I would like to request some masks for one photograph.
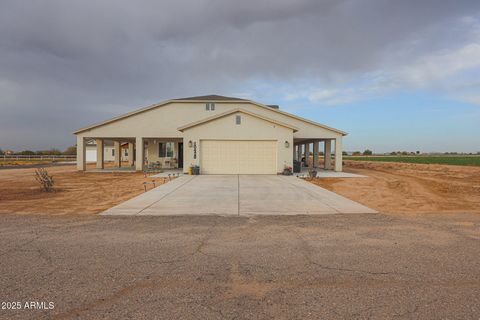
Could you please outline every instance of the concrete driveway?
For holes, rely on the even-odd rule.
[[[376,211],[298,178],[290,176],[262,175],[202,175],[200,176],[184,176],[180,177],[110,209],[101,214],[106,215],[231,215],[235,216],[254,215],[288,215],[311,214],[360,213],[372,213]]]

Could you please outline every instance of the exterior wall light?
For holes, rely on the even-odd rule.
[[[285,148],[289,148],[290,145],[288,141],[285,141]]]
[[[188,147],[191,148],[192,146],[192,142],[190,139],[188,142]]]

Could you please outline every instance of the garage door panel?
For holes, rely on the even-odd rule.
[[[276,174],[277,152],[277,141],[271,141],[232,140],[203,140],[201,143],[200,157],[202,173],[207,174]]]

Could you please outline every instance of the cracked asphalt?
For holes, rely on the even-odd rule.
[[[375,214],[340,215],[316,216],[280,216],[224,217],[219,216],[133,217],[0,215],[0,296],[2,301],[39,301],[54,302],[54,310],[0,310],[0,319],[68,319],[72,318],[93,319],[316,319],[360,318],[393,319],[480,319],[480,215],[470,214],[391,215]]]

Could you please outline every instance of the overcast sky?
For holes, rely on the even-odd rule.
[[[75,143],[74,130],[165,99],[210,94],[237,96],[268,104],[279,104],[282,109],[349,132],[345,140],[345,149],[351,151],[369,148],[379,152],[395,150],[448,151],[480,151],[480,1],[411,0],[392,1],[382,0],[335,1],[305,0],[262,0],[126,1],[75,0],[39,1],[0,0],[0,149],[27,149],[64,148]]]

